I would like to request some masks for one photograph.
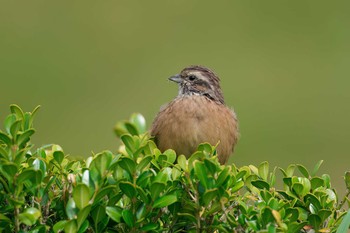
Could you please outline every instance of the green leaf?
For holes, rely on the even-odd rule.
[[[320,217],[318,215],[314,214],[310,214],[308,218],[309,224],[317,231],[319,228],[322,222]]]
[[[347,212],[347,213],[343,219],[342,220],[342,221],[337,230],[336,233],[347,233],[350,226],[350,208]]]
[[[268,207],[263,207],[261,211],[261,214],[262,220],[266,226],[269,223],[273,223],[274,221],[274,217],[272,213],[272,210]]]
[[[212,160],[206,159],[204,159],[204,162],[206,169],[210,174],[214,176],[214,174],[218,171],[218,167],[216,163],[215,164]]]
[[[88,205],[86,206],[78,212],[76,222],[77,220],[77,225],[78,229],[80,228],[86,219],[87,217],[90,213],[91,209],[91,205]]]
[[[130,122],[136,127],[137,131],[138,134],[142,134],[146,132],[146,123],[145,119],[141,114],[137,113],[133,113],[130,118]]]
[[[169,149],[165,151],[164,151],[163,155],[164,153],[167,157],[167,161],[169,164],[173,164],[176,160],[176,152],[174,150],[170,149]]]
[[[122,215],[123,219],[125,222],[129,227],[133,227],[134,225],[134,217],[131,211],[127,209],[126,209],[122,211]]]
[[[346,172],[345,173],[344,179],[346,186],[346,187],[349,191],[350,189],[350,172],[348,171]]]
[[[98,224],[105,218],[106,214],[105,208],[106,208],[105,206],[101,205],[97,205],[93,210],[91,214],[93,220],[95,224],[95,228],[97,228],[97,224]]]
[[[30,129],[18,135],[17,142],[17,143],[20,147],[24,147],[27,142],[29,142],[30,138],[35,132],[35,130],[34,129]]]
[[[64,158],[64,153],[61,151],[54,151],[53,156],[55,160],[58,164],[61,164]]]
[[[27,126],[31,127],[33,125],[33,121],[36,115],[36,114],[40,108],[41,106],[39,105],[35,107],[35,108],[30,115],[29,120],[29,125]],[[28,128],[24,128],[25,130]]]
[[[110,186],[106,186],[99,190],[95,197],[94,202],[94,204],[101,200],[101,199],[107,195],[112,195],[116,189],[117,187],[114,185],[108,185]]]
[[[114,206],[107,206],[106,208],[106,212],[109,217],[114,221],[118,223],[122,222],[121,221],[122,213],[122,208]]]
[[[138,133],[137,129],[135,125],[129,122],[125,122],[124,125],[127,131],[127,133],[128,133],[134,136],[137,135],[138,135]]]
[[[88,186],[84,184],[80,183],[81,184],[77,184],[77,185],[73,190],[73,198],[76,205],[80,210],[82,209],[89,204],[90,198],[90,192]],[[79,225],[78,227],[80,227]]]
[[[7,151],[0,145],[0,160],[2,157],[5,161],[9,160]]]
[[[176,202],[177,200],[177,196],[175,195],[165,195],[161,197],[156,200],[155,201],[153,205],[153,208],[162,208],[170,205]]]
[[[236,183],[234,185],[231,189],[232,194],[233,193],[238,191],[242,188],[243,188],[245,183],[243,182],[245,181],[240,180],[242,181],[239,181]]]
[[[318,211],[317,215],[321,218],[321,222],[325,222],[328,217],[332,214],[332,211],[330,210],[322,209]]]
[[[330,176],[328,174],[324,174],[323,173],[322,178],[324,181],[324,183],[325,187],[330,188],[331,186],[330,180]]]
[[[6,178],[9,182],[10,183],[12,183],[16,173],[17,173],[18,169],[18,167],[15,163],[9,162],[3,163],[5,164],[0,165],[0,171]]]
[[[266,162],[262,162],[259,166],[258,169],[258,173],[261,178],[265,181],[267,181],[268,177],[269,169],[269,163],[265,161]]]
[[[218,177],[216,182],[216,186],[219,187],[226,181],[229,176],[230,168],[232,167],[226,166],[220,173]]]
[[[260,189],[264,189],[268,190],[270,189],[270,185],[266,182],[262,180],[254,180],[256,181],[251,181],[251,184],[256,187]]]
[[[81,222],[81,225],[80,225],[78,233],[83,233],[87,232],[88,229],[90,225],[88,220],[84,220],[82,224]]]
[[[127,128],[126,130],[125,122],[118,122],[114,127],[114,131],[117,136],[120,137],[123,135],[128,133]]]
[[[10,146],[12,143],[11,138],[6,134],[2,132],[0,132],[0,142],[2,141],[4,143],[8,146]]]
[[[78,211],[77,206],[76,208],[76,204],[73,198],[70,198],[67,203],[66,208],[66,213],[69,219],[75,219],[77,215]]]
[[[148,186],[150,181],[150,177],[154,176],[153,175],[153,173],[151,171],[147,170],[143,172],[142,172],[137,179],[136,184],[141,187],[144,188]]]
[[[30,188],[34,188],[41,183],[42,179],[42,171],[40,170],[36,170],[32,168],[28,168],[24,170],[18,175],[17,180],[18,183],[22,183],[27,184],[28,188],[30,186],[33,186]]]
[[[12,112],[15,116],[16,114],[17,119],[22,119],[24,118],[24,114],[22,110],[19,106],[15,104],[11,104],[10,107],[11,114]]]
[[[197,222],[197,218],[191,214],[189,213],[180,213],[182,212],[176,214],[179,216],[182,216],[186,218],[193,223],[196,223]]]
[[[64,228],[67,223],[67,220],[62,220],[60,221],[55,224],[54,223],[53,229],[54,233],[57,233],[63,231]]]
[[[162,191],[163,192],[166,186],[164,183],[160,182],[153,182],[151,185],[150,189],[152,200],[153,200],[157,199],[159,195],[160,195]]]
[[[215,189],[206,190],[203,195],[203,197],[204,205],[207,206],[209,205],[211,201],[213,201],[217,196],[218,198],[218,191],[215,187]]]
[[[46,172],[46,165],[44,161],[38,158],[34,159],[34,160],[32,164],[32,168],[33,166],[34,170],[41,170],[44,175]]]
[[[136,196],[137,192],[133,184],[129,182],[120,182],[119,185],[120,188],[124,194],[130,198],[132,198]]]
[[[4,123],[5,129],[5,131],[9,134],[11,134],[11,130],[10,132],[11,127],[13,124],[17,119],[15,115],[16,114],[11,114],[7,116]]]
[[[111,152],[106,151],[102,153],[99,153],[92,161],[90,167],[94,167],[97,170],[101,177],[104,177],[111,163],[112,159],[113,156]]]
[[[300,183],[293,183],[292,187],[296,194],[298,194],[298,196],[303,196],[304,192],[303,193],[304,188],[302,184]]]
[[[75,220],[71,220],[69,221],[65,224],[64,231],[66,233],[77,233],[78,227],[77,229],[77,224]]]
[[[30,226],[34,225],[41,216],[41,212],[37,208],[31,207],[30,208],[26,208],[23,212],[19,214],[19,219],[21,222],[22,223],[28,226]]]
[[[153,156],[149,155],[145,156],[139,163],[138,165],[137,163],[136,169],[141,172],[146,166],[150,165],[150,163],[153,158]]]
[[[126,148],[127,149],[131,152],[130,153],[128,152],[131,157],[132,155],[132,153],[136,150],[135,145],[135,143],[133,137],[127,134],[121,136],[121,140],[122,140]]]
[[[324,186],[324,180],[322,178],[318,177],[313,177],[310,182],[311,182],[311,186],[312,190],[316,190],[314,189]]]
[[[311,176],[315,176],[319,170],[319,169],[323,162],[323,160],[319,160],[321,161],[318,161],[313,170],[311,174]]]
[[[310,193],[309,193],[305,195],[304,199],[308,205],[312,205],[312,207],[315,211],[316,214],[322,207],[321,204],[319,200],[314,194]]]
[[[207,189],[208,187],[208,181],[207,172],[204,163],[200,161],[195,161],[194,164],[194,170],[196,175],[200,181],[203,186]]]
[[[20,129],[21,125],[21,120],[16,120],[11,126],[10,128],[10,132],[13,138],[15,138],[17,134]]]
[[[142,229],[139,229],[143,232],[154,232],[154,231],[158,232],[157,229],[159,228],[159,224],[157,223],[149,223],[147,224],[140,228]]]
[[[185,156],[184,155],[180,155],[177,157],[177,161],[180,166],[182,170],[187,171],[187,160]]]
[[[136,165],[135,161],[128,157],[123,157],[118,161],[120,162],[118,162],[121,168],[122,168],[129,173],[130,176],[132,177],[135,172],[136,168]]]
[[[286,170],[286,174],[288,178],[289,177],[293,176],[294,172],[294,171],[296,167],[294,164],[292,164],[288,166]]]
[[[23,122],[24,120],[23,125],[24,125],[23,127],[24,131],[29,130],[27,129],[31,128],[31,114],[27,112],[25,114],[24,112],[24,117]]]
[[[289,232],[292,233],[303,232],[301,231],[304,226],[307,225],[307,222],[297,223],[299,222],[292,222],[288,224],[288,232],[289,233]]]
[[[297,164],[297,167],[298,169],[305,178],[309,178],[309,173],[306,168],[302,165],[301,164]]]

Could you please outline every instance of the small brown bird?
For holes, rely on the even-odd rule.
[[[202,66],[191,66],[182,70],[181,73],[171,77],[168,79],[179,84],[179,92],[177,97],[158,112],[151,129],[151,135],[155,137],[155,141],[160,150],[173,149],[179,154],[183,154],[188,157],[195,152],[199,144],[205,142],[215,145],[220,142],[217,148],[218,157],[220,164],[225,164],[232,153],[238,138],[238,124],[236,115],[234,111],[226,106],[224,100],[217,75],[207,68]]]

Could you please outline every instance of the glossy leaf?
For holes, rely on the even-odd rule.
[[[61,151],[54,151],[53,156],[55,160],[58,164],[61,164],[64,158],[64,153]]]
[[[133,184],[129,182],[120,182],[119,186],[123,193],[130,198],[131,198],[135,197],[137,192]]]
[[[11,130],[10,132],[11,127],[13,124],[17,119],[15,115],[16,114],[9,114],[6,118],[4,122],[5,130],[8,134],[11,134]]]
[[[82,209],[89,204],[90,198],[90,193],[89,189],[87,185],[80,183],[82,184],[77,184],[77,185],[73,190],[73,198],[76,205],[79,209]]]
[[[24,114],[22,110],[19,106],[15,104],[11,104],[10,106],[10,110],[12,114],[16,115],[17,119],[22,119],[24,118]]]
[[[0,163],[0,172],[5,176],[7,180],[11,183],[13,182],[13,179],[18,170],[18,166],[14,163],[10,162],[8,162],[1,165]]]
[[[195,161],[197,162],[194,162],[194,170],[196,175],[200,181],[202,185],[206,188],[208,188],[208,184],[207,173],[204,163],[199,161]]]
[[[135,172],[136,168],[136,164],[134,160],[128,157],[124,157],[120,159],[119,164],[121,168],[122,168],[129,173],[130,177],[131,175],[132,177]]]
[[[93,167],[97,168],[96,169],[99,173],[101,177],[105,176],[108,169],[110,165],[112,160],[112,158],[113,154],[107,151],[102,153],[101,153],[96,156],[92,161],[90,166]]]
[[[142,134],[146,132],[146,121],[144,117],[139,113],[133,113],[130,118],[130,122],[136,127],[137,131],[138,134]]]
[[[260,189],[265,189],[269,190],[270,188],[269,184],[266,182],[262,180],[254,180],[256,181],[252,181],[251,184]]]
[[[23,212],[19,214],[19,220],[24,224],[28,226],[31,226],[35,224],[41,216],[41,212],[37,208],[31,207],[30,208],[26,208]]]
[[[184,155],[180,155],[177,157],[177,161],[182,170],[186,171],[187,169],[187,161],[185,156]]]
[[[81,227],[86,219],[90,213],[91,209],[91,205],[88,205],[84,207],[85,208],[80,209],[77,215],[77,220],[76,218],[77,226],[78,230],[80,227],[81,229]]]
[[[146,166],[150,165],[150,163],[153,158],[153,156],[149,155],[147,156],[146,156],[143,158],[142,159],[137,165],[136,169],[139,171],[142,171]]]
[[[305,178],[309,178],[309,173],[305,167],[303,165],[299,164],[297,166],[298,169]]]
[[[318,230],[322,222],[321,218],[318,215],[314,214],[310,214],[308,218],[309,224],[316,230]]]
[[[63,231],[64,228],[67,223],[67,220],[62,220],[54,224],[53,229],[54,233],[59,233],[57,232]]]
[[[268,176],[269,172],[269,163],[265,161],[266,162],[261,163],[258,168],[258,172],[260,177],[265,181],[267,181]]]
[[[311,176],[315,176],[319,170],[319,169],[323,162],[323,160],[319,160],[321,161],[318,161],[313,170],[311,174]]]
[[[177,199],[176,195],[165,195],[161,197],[156,200],[155,201],[153,205],[153,208],[162,208],[170,205],[176,202],[177,200]]]
[[[340,225],[336,232],[337,233],[347,233],[350,226],[350,208],[347,212]]]
[[[118,223],[120,223],[122,215],[122,210],[123,212],[122,208],[113,206],[107,206],[106,209],[106,214],[114,221]]]
[[[127,209],[122,211],[122,215],[123,219],[125,222],[129,227],[133,227],[135,223],[134,222],[134,217],[131,211]]]
[[[78,229],[77,224],[75,220],[71,220],[69,221],[65,224],[64,231],[66,233],[77,233]]]
[[[206,190],[203,195],[203,197],[204,205],[207,206],[211,203],[210,202],[214,200],[218,195],[218,190],[216,189],[209,189],[211,190]]]
[[[153,200],[157,199],[159,195],[163,192],[166,186],[164,183],[160,182],[154,182],[153,184],[152,182],[150,189],[152,200]]]
[[[0,142],[2,141],[4,143],[8,146],[10,146],[12,144],[11,139],[8,135],[2,132],[0,132]]]
[[[69,219],[75,219],[77,215],[78,211],[77,206],[76,208],[76,204],[73,198],[70,198],[67,203],[66,208],[66,213]]]

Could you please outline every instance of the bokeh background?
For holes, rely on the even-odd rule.
[[[1,1],[0,6],[0,121],[9,113],[9,104],[16,103],[29,112],[37,105],[42,106],[35,122],[37,133],[33,139],[36,146],[52,143],[60,144],[69,155],[81,157],[106,149],[116,151],[119,143],[111,130],[116,122],[128,118],[132,112],[142,112],[150,125],[160,106],[171,100],[177,93],[177,86],[167,81],[168,77],[179,72],[183,67],[193,64],[200,64],[210,67],[221,77],[224,94],[228,105],[234,107],[240,120],[241,138],[231,161],[240,166],[269,161],[271,165],[285,167],[291,163],[300,163],[311,169],[318,160],[325,160],[320,172],[330,174],[334,186],[341,192],[345,190],[342,177],[345,171],[350,169],[349,141],[350,137],[350,26],[349,1],[201,1],[197,0],[114,1]]]

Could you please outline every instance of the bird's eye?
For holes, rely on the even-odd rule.
[[[191,75],[187,78],[191,81],[194,81],[196,78],[196,76],[192,75]]]

